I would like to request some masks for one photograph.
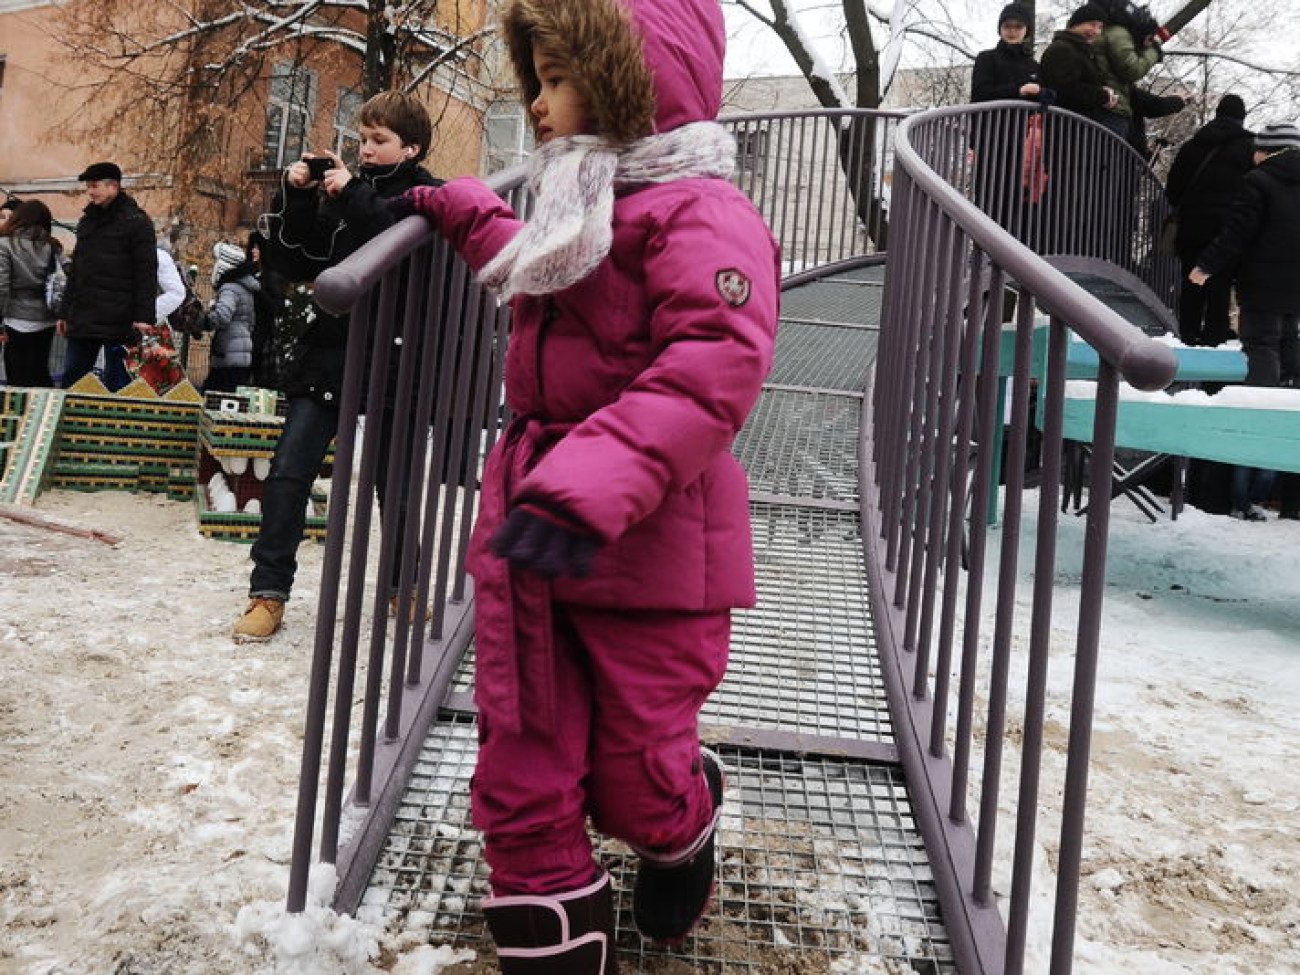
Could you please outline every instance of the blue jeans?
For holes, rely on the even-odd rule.
[[[251,557],[255,564],[250,579],[250,596],[288,600],[297,567],[296,553],[305,529],[306,509],[312,485],[319,473],[338,425],[337,406],[327,406],[308,396],[290,398],[286,417],[263,490],[261,522],[258,537],[252,548]]]
[[[125,347],[121,344],[104,342],[96,340],[67,337],[66,353],[61,383],[64,388],[69,387],[92,370],[101,347],[105,356],[104,384],[111,391],[117,391],[130,383],[130,376],[125,365]]]

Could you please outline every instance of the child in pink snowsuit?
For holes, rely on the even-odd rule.
[[[512,327],[505,367],[507,400],[515,418],[488,458],[469,562],[475,583],[480,752],[472,788],[474,822],[484,831],[493,895],[483,904],[505,973],[609,974],[615,970],[610,880],[593,859],[586,823],[627,843],[642,856],[634,892],[634,919],[645,936],[671,942],[683,940],[703,914],[714,881],[714,832],[722,795],[722,766],[698,745],[698,713],[725,673],[731,609],[755,602],[746,476],[729,450],[770,369],[778,310],[779,253],[759,213],[728,180],[734,164],[735,142],[714,120],[720,107],[725,28],[718,0],[511,0],[502,26],[540,144],[528,167],[536,207],[526,223],[476,178],[410,191],[407,204],[430,217],[482,279],[512,303]]]

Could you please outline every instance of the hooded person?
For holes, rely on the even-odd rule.
[[[215,294],[208,316],[213,332],[210,350],[210,370],[202,390],[231,392],[251,382],[257,300],[261,289],[256,267],[243,248],[229,242],[219,242],[214,247],[214,263],[212,278]]]
[[[633,919],[644,936],[669,943],[682,941],[700,920],[712,891],[724,773],[719,759],[698,745],[698,711],[725,673],[731,610],[755,601],[746,478],[730,450],[771,365],[778,307],[779,249],[755,207],[727,180],[734,166],[735,142],[714,120],[721,103],[725,27],[717,0],[512,0],[503,15],[503,30],[540,145],[528,164],[535,205],[527,223],[477,178],[407,193],[408,207],[429,217],[485,282],[512,303],[512,334],[506,351],[506,397],[514,419],[488,458],[469,559],[476,595],[476,699],[482,724],[472,797],[475,822],[483,831],[493,893],[483,905],[504,973],[607,974],[616,970],[610,877],[593,859],[587,824],[630,845],[641,857],[633,893]]]

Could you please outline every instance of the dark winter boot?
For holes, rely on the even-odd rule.
[[[593,883],[582,889],[553,895],[525,895],[487,898],[482,906],[496,945],[502,975],[617,975],[617,965],[614,932],[614,913],[610,876],[603,871]]]
[[[646,938],[669,944],[680,944],[700,922],[713,890],[716,867],[716,830],[721,811],[724,781],[724,768],[719,757],[709,750],[701,750],[701,764],[713,801],[714,815],[700,835],[684,849],[662,858],[641,854],[633,895],[633,917],[637,928]]]

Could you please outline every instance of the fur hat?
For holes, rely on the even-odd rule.
[[[1300,149],[1300,129],[1291,124],[1280,123],[1265,126],[1255,135],[1254,150],[1268,153],[1272,153],[1288,149]]]
[[[98,162],[89,166],[77,177],[79,181],[85,182],[103,180],[113,180],[121,183],[122,171],[117,164],[110,162]]]
[[[1246,114],[1246,109],[1243,100],[1238,96],[1232,93],[1223,95],[1216,106],[1215,117],[1233,119],[1239,121],[1244,121]]]
[[[1033,18],[1028,9],[1021,3],[1013,2],[1006,5],[1002,10],[998,19],[999,30],[1006,21],[1016,21],[1028,27],[1032,26]]]
[[[502,29],[520,86],[525,109],[537,98],[541,87],[534,68],[532,50],[535,44],[560,58],[575,70],[575,85],[582,94],[597,131],[618,142],[630,142],[653,133],[655,117],[654,81],[643,57],[641,39],[626,8],[616,0],[512,0],[503,16]]]
[[[1072,13],[1067,23],[1067,29],[1086,22],[1096,21],[1107,22],[1106,12],[1096,3],[1085,3]]]
[[[218,242],[213,248],[214,263],[211,280],[215,287],[223,275],[238,266],[246,260],[245,250],[237,244],[226,242]]]

